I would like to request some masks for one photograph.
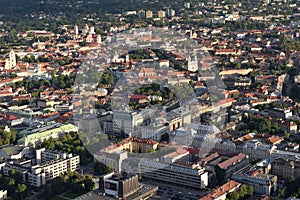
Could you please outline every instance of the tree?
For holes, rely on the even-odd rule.
[[[113,167],[112,166],[108,166],[104,164],[101,162],[95,162],[94,166],[94,170],[95,174],[100,175],[106,174],[111,172],[113,171]]]
[[[83,180],[84,188],[85,191],[90,191],[94,189],[95,188],[95,184],[91,176],[85,176]]]
[[[17,189],[18,194],[21,198],[22,199],[23,199],[27,189],[27,186],[24,184],[18,184]]]

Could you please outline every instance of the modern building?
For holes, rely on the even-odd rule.
[[[161,141],[161,137],[165,134],[168,134],[170,131],[170,127],[166,125],[159,121],[158,121],[146,126],[144,126],[140,127],[141,138],[157,141]]]
[[[144,177],[158,181],[169,183],[177,185],[199,189],[205,188],[208,184],[208,172],[205,171],[205,169],[196,164],[197,165],[190,165],[178,164],[172,163],[172,164],[155,161],[147,159],[142,159],[139,164],[139,174]]]
[[[100,177],[99,186],[100,191],[106,193],[104,194],[110,195],[116,197],[126,198],[128,196],[138,191],[139,187],[138,175],[131,175],[115,173],[114,172]]]
[[[122,173],[114,173],[114,172],[100,177],[99,182],[99,190],[95,190],[81,196],[75,199],[88,200],[96,199],[111,200],[134,200],[149,199],[156,194],[158,190],[157,186],[139,183],[137,175],[133,175],[121,172]]]
[[[75,155],[71,154],[54,152],[43,149],[41,150],[37,150],[36,154],[37,156],[35,165],[30,164],[35,162],[34,161],[28,160],[21,163],[17,160],[6,163],[4,167],[3,166],[3,171],[4,175],[9,175],[9,173],[13,168],[20,172],[23,176],[23,180],[29,182],[32,186],[36,187],[40,187],[44,185],[49,181],[68,171],[68,170],[73,171],[78,170],[80,165],[80,159],[79,155]]]

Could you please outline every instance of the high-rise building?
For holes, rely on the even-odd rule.
[[[145,17],[148,18],[152,18],[153,16],[153,12],[151,10],[147,10],[145,14]]]
[[[79,30],[77,25],[75,25],[74,28],[74,34],[77,35],[79,34]]]
[[[142,10],[138,11],[138,14],[140,18],[144,19],[146,17],[146,13],[145,10]]]
[[[32,186],[36,187],[40,187],[46,184],[46,182],[51,180],[68,171],[68,170],[73,171],[78,170],[80,165],[80,159],[79,155],[75,155],[61,152],[50,151],[45,149],[40,149],[42,150],[37,150],[36,154],[37,158],[37,162],[35,165],[31,165],[31,160],[26,160],[22,163],[11,161],[13,162],[5,163],[4,168],[3,166],[3,171],[4,175],[9,175],[9,172],[13,169],[17,170],[23,174],[23,180],[29,182]]]
[[[175,16],[175,10],[170,8],[169,7],[166,11],[166,13],[167,17],[171,18],[171,17]]]
[[[158,18],[165,18],[166,14],[164,10],[159,10],[158,13]]]
[[[91,194],[93,200],[94,199],[104,199],[101,195],[109,195],[109,199],[126,199],[130,200],[137,199],[148,199],[152,196],[156,194],[158,188],[159,187],[146,184],[139,183],[138,176],[139,175],[133,175],[122,172],[114,172],[100,177],[99,183],[99,187],[100,195],[93,194]],[[79,199],[85,199],[85,197],[81,198]],[[88,198],[91,199],[90,195]]]

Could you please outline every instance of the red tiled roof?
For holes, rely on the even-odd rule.
[[[199,198],[199,200],[212,200],[217,199],[217,198],[222,196],[228,193],[236,188],[240,188],[239,187],[241,184],[235,181],[231,180],[230,181],[221,186],[214,190],[210,193],[207,195],[203,197]]]

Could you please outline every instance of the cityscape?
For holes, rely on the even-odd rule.
[[[300,200],[300,0],[88,0],[9,0],[0,0],[0,199],[27,200],[195,200]]]

